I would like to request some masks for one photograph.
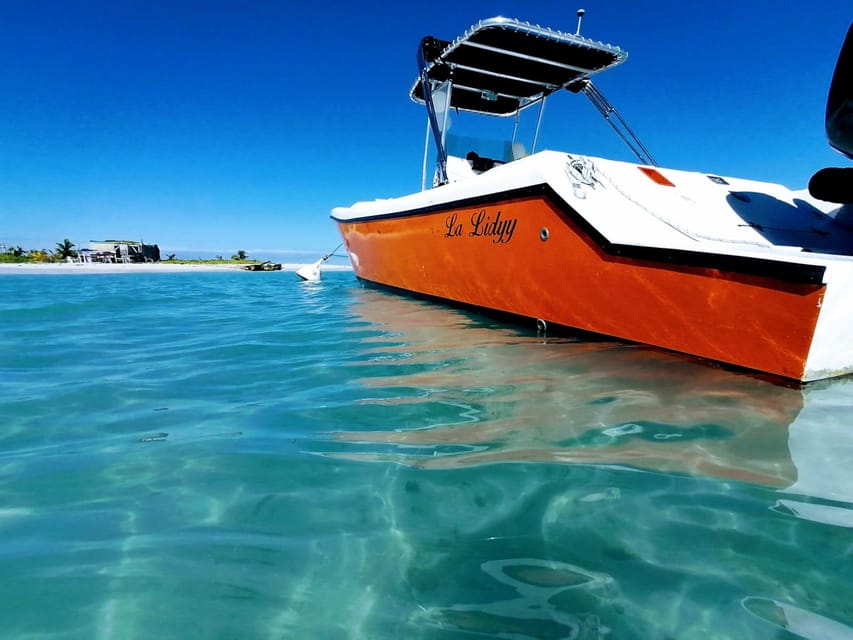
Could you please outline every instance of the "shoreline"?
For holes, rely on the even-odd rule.
[[[248,273],[259,273],[243,269],[244,265],[252,263],[218,264],[198,264],[170,263],[166,261],[155,263],[7,263],[0,264],[0,276],[7,275],[51,275],[148,273],[213,272],[244,271]],[[324,265],[321,271],[352,271],[352,266]],[[282,264],[281,272],[294,272],[305,264],[302,263]]]

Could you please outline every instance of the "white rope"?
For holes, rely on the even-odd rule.
[[[595,182],[604,186],[603,179],[617,192],[624,198],[649,215],[696,242],[702,240],[716,242],[766,247],[767,243],[737,239],[723,238],[692,232],[641,203],[622,190],[616,181],[600,168],[596,166],[590,158],[584,157],[577,158],[567,154],[569,159],[566,168],[567,175],[572,182],[576,197],[583,184],[595,188]],[[577,197],[584,198],[585,194]]]

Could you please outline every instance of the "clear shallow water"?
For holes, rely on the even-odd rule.
[[[853,381],[837,379],[796,390],[638,346],[548,338],[448,308],[361,288],[350,273],[329,273],[321,285],[298,284],[292,274],[208,273],[0,277],[0,612],[4,638],[853,638]]]

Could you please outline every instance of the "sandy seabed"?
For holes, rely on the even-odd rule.
[[[244,263],[224,264],[188,264],[180,263],[160,262],[158,263],[21,263],[0,264],[0,275],[29,274],[63,275],[78,274],[154,273],[185,272],[206,272],[243,271]],[[301,264],[282,264],[282,271],[295,271],[305,265]],[[350,267],[335,266],[322,266],[322,271],[337,271],[350,270]],[[256,273],[247,270],[246,273]]]

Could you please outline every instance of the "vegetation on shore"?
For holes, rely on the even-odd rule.
[[[233,264],[236,262],[240,264],[258,264],[262,261],[254,259],[245,259],[241,260],[233,259],[227,259],[221,258],[207,259],[203,259],[199,258],[195,259],[179,259],[175,258],[161,261],[170,264],[210,264],[214,265],[221,264]]]
[[[0,252],[0,263],[23,263],[52,262],[53,260],[51,255],[46,249],[32,250],[24,250],[21,246],[8,248],[5,252]]]

